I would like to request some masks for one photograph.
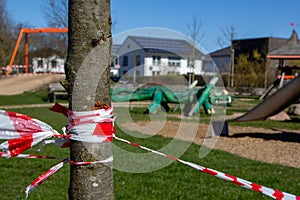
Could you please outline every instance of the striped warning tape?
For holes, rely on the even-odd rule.
[[[84,165],[88,165],[103,164],[110,163],[113,161],[113,157],[112,156],[107,159],[101,161],[85,162],[76,162],[71,160],[67,158],[61,158],[50,156],[45,156],[30,154],[19,154],[14,158],[22,158],[41,159],[52,159],[60,160],[62,161],[52,167],[44,173],[37,177],[31,184],[27,186],[25,191],[26,193],[26,198],[28,198],[29,194],[29,193],[55,173],[66,164],[69,163],[72,165],[78,165],[76,166]],[[0,152],[0,157],[5,157],[7,158],[11,156],[8,153],[4,152]]]
[[[124,143],[126,143],[136,147],[147,151],[173,160],[193,168],[199,171],[216,177],[235,184],[248,189],[259,192],[275,199],[282,200],[300,200],[300,196],[295,195],[270,188],[242,179],[222,172],[205,167],[201,166],[197,164],[182,160],[178,158],[159,152],[151,149],[132,142],[118,137],[114,135],[114,137],[113,138]]]

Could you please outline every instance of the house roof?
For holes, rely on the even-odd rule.
[[[121,45],[119,44],[112,44],[111,51],[112,55],[116,54],[116,53],[119,49]]]
[[[224,48],[223,48],[210,53],[209,55],[212,57],[217,57],[230,56],[230,51],[231,47],[229,46]]]
[[[300,47],[298,39],[298,36],[295,30],[294,29],[291,36],[289,39],[286,44],[275,50],[271,52],[267,55],[267,58],[276,59],[300,59]]]
[[[184,40],[175,39],[157,38],[152,37],[134,36],[128,36],[128,38],[130,38],[134,41],[142,48],[147,52],[154,53],[170,53],[174,54],[174,53],[181,56],[186,56],[191,54],[193,49],[191,44]],[[195,54],[198,57],[204,55],[197,48]]]

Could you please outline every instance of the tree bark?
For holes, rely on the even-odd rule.
[[[111,44],[112,40],[111,33],[110,0],[69,0],[69,31],[68,54],[67,61],[65,66],[66,80],[63,84],[68,91],[69,99],[69,108],[74,111],[91,111],[96,100],[110,105],[109,83],[110,67],[109,69]],[[72,165],[70,176],[69,199],[87,200],[114,199],[113,188],[113,177],[112,166],[106,165],[99,165],[77,166]],[[74,161],[93,161],[106,159],[112,155],[112,147],[111,143],[86,143],[75,141],[71,141],[70,159]]]

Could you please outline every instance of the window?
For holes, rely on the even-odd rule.
[[[135,58],[135,63],[136,65],[134,66],[138,66],[141,65],[141,59],[140,55],[137,55]]]
[[[155,65],[160,65],[161,63],[161,56],[153,56],[152,59],[153,57],[152,63]]]
[[[120,68],[119,61],[119,59],[118,58],[114,58],[111,63],[111,67]]]
[[[160,75],[160,71],[152,71],[152,75],[155,76]]]
[[[51,66],[52,68],[56,68],[57,66],[57,61],[56,60],[52,60],[51,62]]]
[[[176,67],[174,66],[179,67],[181,66],[181,58],[179,57],[168,57],[168,65],[171,67]]]
[[[113,62],[114,63],[114,67],[115,66],[119,64],[119,59],[117,58],[115,58]]]
[[[128,56],[124,56],[123,59],[123,66],[128,66]]]
[[[43,60],[38,60],[38,67],[43,67]]]

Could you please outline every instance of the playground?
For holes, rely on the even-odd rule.
[[[149,123],[149,115],[144,112],[154,99],[144,99],[147,101],[136,101],[129,106],[134,123],[121,115],[129,102],[113,102],[115,114],[125,121],[116,122],[117,133],[122,137],[155,149],[159,149],[164,145],[175,139],[183,143],[192,142],[191,147],[197,150],[187,150],[183,157],[194,163],[202,164],[227,173],[238,175],[249,180],[274,188],[296,194],[300,192],[297,185],[291,187],[292,183],[297,181],[299,163],[300,132],[298,128],[299,116],[292,116],[290,121],[273,121],[267,118],[281,110],[285,110],[294,98],[298,98],[298,92],[287,95],[290,90],[294,92],[300,78],[296,78],[294,82],[286,85],[284,90],[278,90],[280,96],[286,96],[279,102],[274,100],[274,96],[262,101],[257,98],[236,98],[231,106],[227,107],[226,111],[230,136],[224,137],[207,135],[211,113],[207,113],[202,107],[192,115],[183,117],[179,111],[168,113],[166,123],[160,131],[146,141],[125,135],[133,132],[139,134],[151,133],[155,127],[159,127],[160,121],[151,121],[152,126],[141,133],[141,127],[146,127]],[[14,111],[34,117],[52,125],[58,130],[63,126],[66,120],[52,113],[48,109],[52,105],[45,101],[47,94],[47,84],[63,79],[63,74],[57,77],[46,74],[40,81],[36,81],[41,75],[34,75],[38,78],[31,78],[27,75],[11,77],[4,79],[0,82],[4,83],[1,88],[9,88],[5,80],[10,80],[19,86],[23,85],[27,89],[16,91],[6,96],[0,96],[1,109]],[[126,182],[133,180],[133,185],[143,184],[143,197],[174,199],[186,197],[194,199],[196,196],[186,193],[189,189],[179,189],[182,187],[191,188],[197,185],[198,191],[197,196],[206,196],[203,192],[207,187],[201,187],[199,180],[194,178],[196,171],[192,171],[184,182],[179,184],[174,193],[174,186],[164,179],[170,179],[172,183],[182,179],[178,177],[173,179],[165,177],[175,168],[180,177],[186,172],[182,165],[177,169],[176,164],[159,171],[159,178],[153,173],[148,177],[135,176],[115,171],[115,184],[117,188],[122,188],[120,192],[116,189],[116,199],[128,198],[133,199],[137,198],[136,187],[128,188],[128,184],[124,186]],[[52,164],[44,161],[32,162],[27,158],[20,166],[18,160],[12,159],[0,161],[8,169],[7,173],[11,174],[10,170],[18,164],[18,171],[14,170],[12,175],[1,184],[13,184],[15,179],[27,169],[41,171],[35,164],[43,167],[43,172]],[[201,184],[207,185],[209,183],[214,185],[209,190],[208,198],[213,196],[218,199],[224,194],[224,190],[232,190],[225,198],[231,199],[238,196],[242,199],[255,198],[261,198],[260,194],[249,193],[240,188],[239,192],[233,191],[237,189],[224,183],[219,183],[208,179]],[[54,147],[49,146],[47,151],[42,151],[43,155],[63,155],[68,152],[64,150],[58,150]],[[147,183],[151,185],[158,182],[169,185],[164,190],[168,190],[168,195],[160,193],[156,187],[146,187]],[[199,158],[199,150],[204,144],[213,147],[209,154],[203,158]],[[186,127],[182,136],[176,135],[180,126]],[[31,173],[25,180],[31,181],[39,174]],[[116,164],[126,158],[114,155]],[[47,193],[54,193],[50,188],[43,192],[43,197],[47,198]],[[16,190],[21,190],[28,184],[21,182]],[[58,175],[62,176],[61,181],[67,185],[65,176],[58,171]],[[60,186],[61,193],[66,194],[67,186]],[[198,127],[196,137],[192,133],[196,123]],[[194,117],[200,113],[202,120],[198,121]],[[45,189],[51,182],[50,178],[45,184]],[[40,199],[33,192],[32,199]],[[163,89],[159,88],[163,95],[168,94]],[[269,121],[256,121],[256,117]],[[36,96],[38,101],[29,101]],[[35,147],[30,153],[36,154]],[[129,147],[124,147],[127,151],[131,151]],[[14,200],[16,196],[17,192],[12,195]],[[272,107],[264,105],[271,103]],[[193,185],[188,185],[191,179]],[[261,115],[256,114],[259,109]],[[150,115],[157,115],[156,111]],[[220,189],[211,189],[215,187],[220,187]],[[8,195],[5,199],[12,199]],[[2,194],[9,193],[3,190]],[[114,144],[120,145],[116,140]],[[158,114],[164,111],[158,110]],[[24,197],[20,194],[20,200]],[[154,175],[154,179],[149,178]]]
[[[300,149],[300,132],[297,128],[298,119],[297,117],[290,121],[274,121],[270,120],[258,122],[229,123],[229,137],[217,137],[217,141],[214,148],[247,158],[264,162],[277,164],[300,168],[300,152],[297,150]],[[58,74],[42,74],[33,76],[13,76],[8,78],[0,79],[0,95],[21,95],[25,92],[34,96],[35,92],[47,87],[49,83],[63,80],[64,75]],[[234,101],[233,106],[227,108],[227,119],[231,119],[241,115],[257,105],[261,101],[250,98],[239,98]],[[167,138],[172,138],[176,135],[176,131],[180,123],[175,119],[181,116],[177,113],[169,112],[169,116],[174,119],[167,122],[159,134]],[[209,126],[205,122],[210,118],[201,108],[202,116],[199,124],[197,134],[193,142],[201,145],[206,136]],[[131,103],[132,108],[140,110],[135,114],[140,119],[137,123],[141,126],[147,126],[147,118],[143,112],[151,103],[151,101],[138,101]],[[29,107],[37,108],[40,107],[51,107],[54,103],[48,103],[43,101],[28,105],[25,100],[17,105],[10,104],[9,106],[1,105],[1,109],[25,109]],[[129,121],[121,125],[130,131],[139,131]],[[120,108],[129,106],[126,102],[114,102],[113,106]],[[190,130],[186,130],[185,137],[178,139],[186,140],[190,140],[189,134]],[[288,126],[293,124],[295,124],[293,129]],[[147,135],[147,129],[142,132]],[[10,84],[9,91],[6,87]],[[215,140],[212,137],[210,140]]]
[[[174,140],[179,144],[191,142],[182,159],[201,165],[207,166],[217,170],[224,171],[226,178],[232,178],[231,182],[241,186],[240,182],[230,174],[236,175],[277,190],[269,195],[280,199],[281,190],[294,194],[299,194],[299,188],[297,184],[293,185],[299,176],[300,160],[299,162],[300,132],[298,127],[299,121],[299,116],[291,116],[292,120],[284,121],[271,121],[268,117],[272,116],[285,109],[299,98],[298,85],[300,78],[296,77],[294,83],[286,85],[284,89],[274,93],[275,95],[263,101],[253,97],[236,99],[226,110],[229,134],[227,137],[215,136],[208,134],[209,124],[213,111],[208,99],[210,89],[214,87],[214,80],[205,86],[203,90],[197,90],[195,94],[201,96],[205,94],[203,98],[191,101],[192,89],[186,93],[177,94],[180,98],[175,99],[165,87],[158,86],[137,91],[136,101],[130,107],[130,114],[135,120],[131,121],[122,116],[122,109],[129,109],[123,104],[130,101],[132,97],[124,97],[124,102],[115,100],[121,97],[113,98],[114,113],[124,121],[116,122],[116,129],[121,138],[140,143],[150,148],[159,149]],[[195,179],[196,170],[190,173],[176,163],[164,169],[160,169],[156,177],[156,172],[152,172],[145,177],[137,175],[130,175],[115,171],[116,199],[135,199],[140,195],[146,199],[172,199],[179,198],[194,199],[200,197],[223,199],[224,191],[228,192],[226,198],[230,199],[238,197],[242,199],[261,198],[260,194],[254,194],[243,190],[237,192],[236,186],[229,186],[210,179],[203,181],[203,175],[199,175],[199,179]],[[47,84],[64,80],[64,75],[45,75],[34,75],[34,79],[29,75],[10,77],[0,80],[0,86],[3,90],[1,95],[13,95],[11,96],[0,96],[0,101],[5,102],[1,109],[24,113],[53,125],[57,131],[64,126],[66,119],[59,117],[48,110],[51,105],[45,100]],[[30,181],[53,165],[43,161],[31,162],[26,159],[20,166],[16,159],[0,160],[7,171],[0,176],[10,174],[9,179],[3,179],[2,185],[7,184],[12,185],[25,170],[27,174],[23,181]],[[150,115],[156,115],[161,105],[169,103],[180,103],[196,103],[195,109],[185,113],[183,117],[179,110],[173,113],[169,112],[163,128],[145,141],[127,133],[134,133],[140,136],[151,132],[161,124],[159,120],[149,121]],[[58,150],[51,146],[41,153],[51,156],[68,157],[66,150]],[[60,193],[66,195],[66,179],[64,171],[57,174],[64,186],[60,186]],[[15,199],[22,198],[22,195],[16,198],[17,191],[23,190],[24,183],[17,184],[16,191],[11,191],[5,199],[10,199],[10,193]],[[199,157],[199,149],[207,145],[212,149],[204,158]],[[46,198],[56,191],[45,184],[42,198]],[[114,165],[123,162],[128,162],[129,158],[120,157],[117,153],[114,157]],[[184,135],[177,136],[179,126],[185,126]],[[31,101],[28,106],[29,99],[36,94],[41,98],[35,102]],[[120,145],[116,135],[114,143],[130,152],[130,148]],[[160,183],[167,186],[158,188],[146,186]],[[256,184],[251,184],[250,189],[260,192]],[[179,161],[181,159],[166,155],[168,159]],[[141,193],[137,193],[137,185],[142,185]],[[53,185],[57,182],[50,179],[46,183]],[[209,171],[205,168],[207,174],[214,175],[215,171]],[[39,199],[38,192],[33,195],[33,199]],[[194,117],[200,114],[202,119],[198,121]],[[141,148],[137,143],[129,142],[133,146]],[[187,191],[197,190],[198,192],[192,195]],[[36,147],[27,152],[35,154]],[[39,171],[40,167],[44,169],[37,174],[31,171]],[[4,187],[0,194],[8,193]],[[174,169],[178,176],[174,179]],[[132,179],[134,187],[129,186]],[[187,179],[180,182],[186,175]],[[259,120],[269,120],[267,123]],[[197,131],[194,136],[195,126]],[[207,187],[210,183],[214,186]],[[172,183],[176,182],[176,188]],[[223,98],[227,101],[227,97]]]
[[[211,167],[218,170],[245,178],[265,185],[296,194],[300,193],[298,185],[294,184],[299,176],[299,163],[300,133],[297,128],[298,118],[294,118],[290,121],[282,122],[269,120],[261,122],[253,122],[229,124],[230,137],[205,138],[208,127],[206,122],[210,117],[201,109],[201,121],[198,125],[197,135],[188,151],[183,155],[184,159]],[[193,199],[200,196],[204,198],[231,199],[237,197],[244,199],[259,199],[265,197],[258,193],[246,190],[232,184],[221,181],[215,178],[188,168],[177,163],[173,163],[172,165],[156,172],[141,174],[122,173],[116,170],[114,174],[115,179],[116,199],[143,199],[159,197],[166,199],[182,198]],[[12,158],[12,159],[1,159],[2,172],[0,176],[1,182],[14,187],[2,187],[1,193],[5,199],[24,199],[24,188],[41,173],[45,171],[58,161],[37,160]],[[10,96],[11,98],[24,99],[22,102],[9,104],[9,110],[27,114],[50,124],[57,130],[65,124],[65,117],[52,112],[47,109],[53,105],[41,100],[29,106],[28,100],[22,94]],[[153,130],[136,130],[129,121],[121,125],[131,131],[117,129],[118,135],[158,150],[162,145],[169,143],[172,139],[179,126],[178,113],[171,112],[167,122],[159,134],[147,139],[127,137],[126,133],[138,131],[144,133]],[[64,167],[43,184],[35,191],[31,193],[30,199],[65,199],[68,188],[68,167]],[[257,104],[260,100],[245,98],[235,100],[233,106],[228,108],[228,118],[235,116],[237,112],[240,114],[250,109]],[[137,125],[146,127],[149,122],[149,117],[142,112],[148,107],[149,102],[133,102],[132,117]],[[197,144],[202,144],[204,139],[212,140],[217,139],[214,149],[204,158],[200,159],[198,155],[200,146]],[[38,154],[56,156],[68,156],[68,149],[62,149],[49,145]],[[114,106],[116,111],[120,109],[126,109],[123,102],[116,102]],[[185,131],[185,137],[177,139],[190,140],[189,134],[191,130],[188,127]],[[38,92],[29,92],[33,96],[44,96]],[[194,124],[192,119],[180,123]],[[127,146],[121,146],[131,152],[133,150]],[[37,154],[36,148],[28,152]],[[121,158],[115,155],[116,162]],[[44,98],[48,98],[45,90]],[[0,102],[2,102],[3,96],[0,96]],[[120,147],[117,141],[113,142]],[[222,196],[226,191],[226,197]],[[3,105],[1,109],[6,109]],[[25,177],[20,180],[20,176]],[[18,180],[18,185],[14,183]],[[162,186],[167,188],[162,190]],[[190,190],[195,191],[190,194]]]

